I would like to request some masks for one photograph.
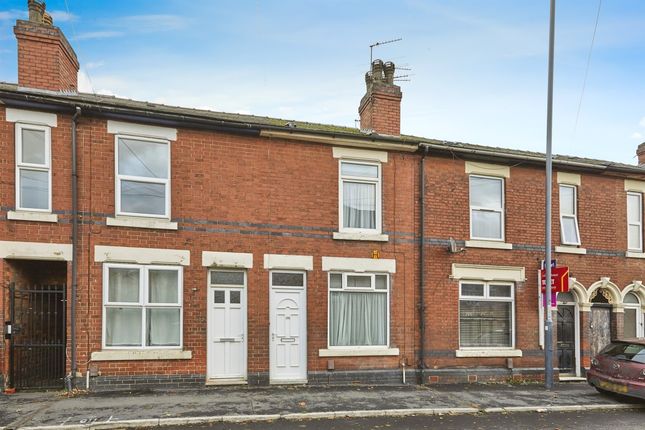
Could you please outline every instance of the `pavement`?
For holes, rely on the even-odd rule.
[[[557,384],[552,391],[548,391],[540,384],[503,384],[364,386],[329,386],[205,387],[197,389],[95,393],[76,393],[70,397],[63,392],[21,392],[10,395],[0,395],[0,429],[105,429],[192,425],[222,422],[242,422],[333,418],[487,413],[614,410],[629,409],[645,409],[645,401],[602,395],[582,381]]]

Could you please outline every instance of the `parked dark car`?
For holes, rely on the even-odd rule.
[[[587,381],[599,391],[604,393],[608,392],[645,399],[645,339],[627,339],[614,341],[607,346],[595,357],[591,361],[591,367],[587,374]]]

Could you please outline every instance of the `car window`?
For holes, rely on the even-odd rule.
[[[645,345],[619,342],[621,343],[611,343],[601,351],[601,354],[616,358],[617,359],[627,360],[645,364]]]

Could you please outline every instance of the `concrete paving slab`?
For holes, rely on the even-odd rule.
[[[202,424],[209,422],[317,418],[326,418],[344,416],[358,417],[476,413],[481,412],[535,411],[539,409],[604,407],[643,407],[645,403],[603,396],[584,383],[559,384],[553,391],[546,391],[542,385],[477,384],[448,386],[408,386],[284,387],[276,386],[255,388],[243,387],[206,387],[202,389],[84,394],[69,399],[57,393],[22,393],[0,396],[0,425],[9,428],[35,427],[100,429]]]

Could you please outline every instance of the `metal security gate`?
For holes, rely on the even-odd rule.
[[[576,360],[575,329],[575,305],[569,305],[557,304],[557,344],[558,366],[561,374],[575,373]]]
[[[10,295],[10,316],[11,328],[9,366],[9,378],[10,386],[17,389],[32,388],[62,388],[64,382],[66,362],[65,358],[66,342],[66,302],[65,298],[66,288],[65,284],[22,286],[11,283],[9,287]]]

